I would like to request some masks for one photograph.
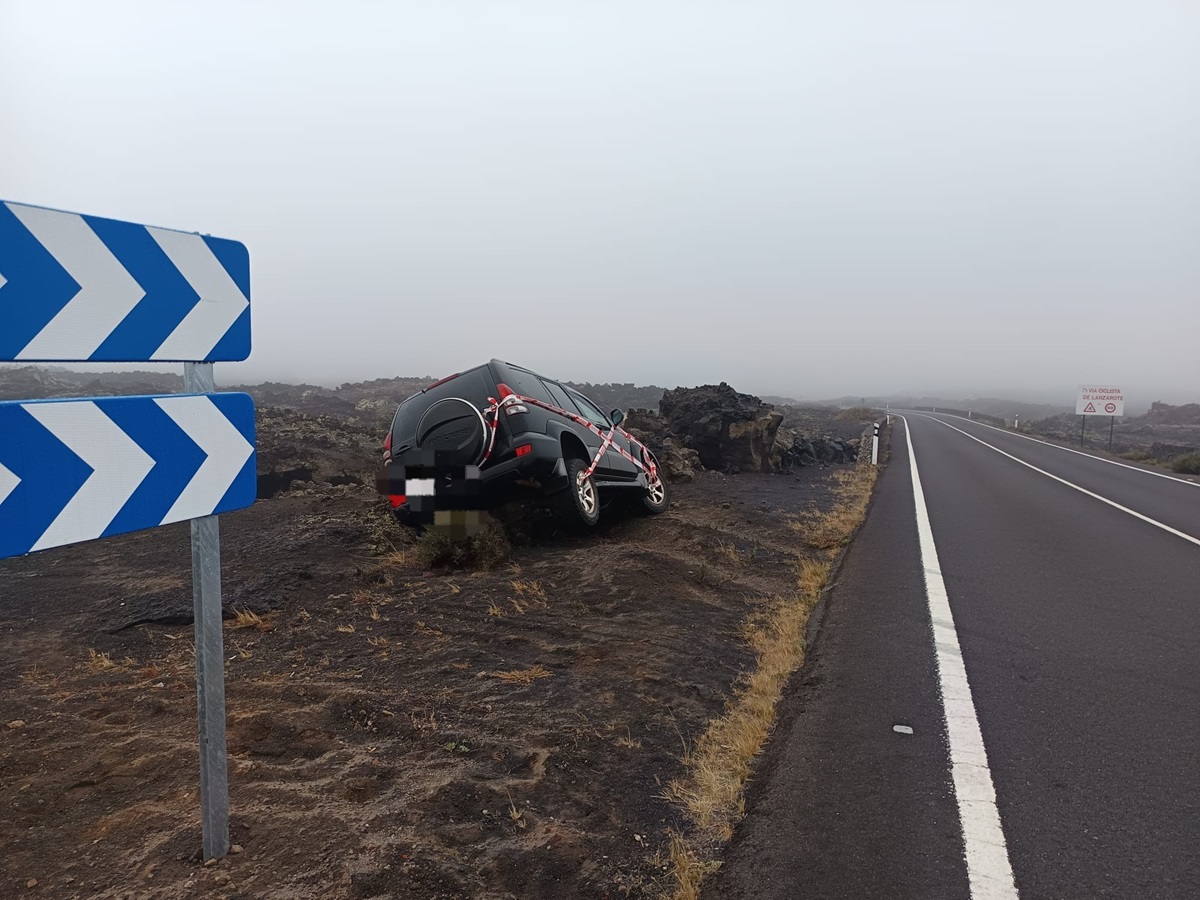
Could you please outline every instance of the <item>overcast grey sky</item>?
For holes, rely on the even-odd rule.
[[[1069,404],[1081,380],[1125,385],[1131,401],[1200,399],[1200,6],[1195,0],[728,2],[197,3],[0,0],[0,198],[240,239],[251,249],[254,351],[249,363],[218,366],[220,382],[276,378],[326,383],[394,375],[444,375],[497,355],[566,379],[678,385],[726,380],[742,391],[809,397],[898,391],[1061,392]]]

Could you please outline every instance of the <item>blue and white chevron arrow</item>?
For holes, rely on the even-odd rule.
[[[251,346],[249,256],[244,244],[228,240],[13,203],[0,203],[0,361],[207,362],[245,360]]]
[[[241,393],[124,397],[83,400],[2,402],[0,410],[0,558],[228,511],[252,505],[256,495],[254,408],[251,396]]]

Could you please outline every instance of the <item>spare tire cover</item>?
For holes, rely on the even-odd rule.
[[[428,451],[435,451],[448,465],[477,465],[483,457],[487,440],[487,429],[482,414],[476,406],[464,399],[453,397],[436,401],[424,413],[418,423],[414,442],[416,447]]]

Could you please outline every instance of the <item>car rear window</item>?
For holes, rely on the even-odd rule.
[[[507,386],[519,395],[536,399],[545,403],[555,403],[539,378],[531,373],[509,366],[505,377]]]
[[[488,406],[488,397],[496,394],[485,365],[463,373],[408,399],[399,407],[393,428],[393,438],[397,445],[407,442],[415,435],[418,423],[425,410],[436,401],[452,397],[462,398],[472,403],[482,411]]]

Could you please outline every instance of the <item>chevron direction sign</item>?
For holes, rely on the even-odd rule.
[[[0,403],[0,558],[219,513],[252,505],[256,494],[254,409],[251,397],[241,392]]]
[[[0,361],[59,362],[238,361],[248,358],[251,345],[249,255],[240,242],[13,203],[0,202]]]

